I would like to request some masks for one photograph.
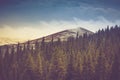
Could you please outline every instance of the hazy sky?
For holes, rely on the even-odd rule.
[[[2,37],[13,38],[28,39],[32,39],[37,38],[53,33],[66,29],[72,28],[81,27],[85,28],[94,32],[98,30],[99,29],[104,28],[108,25],[113,26],[117,24],[118,25],[120,25],[120,1],[118,0],[0,0],[0,38]]]

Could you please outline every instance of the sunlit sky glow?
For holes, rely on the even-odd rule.
[[[0,38],[6,37],[7,38],[11,38],[25,40],[38,38],[44,36],[60,31],[67,29],[81,27],[85,28],[94,32],[95,32],[99,29],[105,28],[108,25],[113,26],[117,24],[118,25],[120,25],[120,1],[118,0],[0,0]]]

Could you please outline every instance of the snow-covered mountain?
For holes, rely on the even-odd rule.
[[[80,28],[70,29],[66,30],[55,33],[44,37],[46,43],[47,42],[48,42],[52,40],[53,37],[53,41],[57,41],[59,37],[61,40],[61,41],[65,41],[70,37],[76,37],[77,33],[79,37],[80,36],[83,36],[84,32],[85,33],[89,35],[93,34],[94,33],[86,29],[79,27]],[[40,39],[33,40],[32,39],[31,43],[35,43],[36,40],[39,42],[43,41],[42,40],[42,38],[38,38]]]
[[[80,28],[70,29],[66,30],[55,33],[44,37],[46,43],[47,42],[48,42],[52,40],[53,37],[53,41],[57,41],[59,37],[61,40],[61,41],[65,41],[70,37],[76,37],[77,33],[80,37],[81,36],[85,33],[89,35],[93,34],[94,33],[86,29],[82,28],[78,27]],[[5,40],[0,40],[0,44],[3,44],[1,45],[6,44],[13,44],[17,43],[16,40],[7,39]],[[37,42],[35,41],[40,42],[42,41],[42,38],[39,38],[37,39],[32,40],[28,41],[32,44],[35,44]],[[25,42],[23,43],[21,43],[21,45],[25,43],[27,43]]]

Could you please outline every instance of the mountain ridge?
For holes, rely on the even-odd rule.
[[[68,29],[61,31],[60,31],[56,33],[51,34],[46,36],[44,36],[45,40],[45,42],[50,42],[52,39],[52,37],[55,42],[56,40],[57,42],[58,38],[62,40],[60,41],[65,41],[70,37],[74,37],[75,38],[78,33],[78,36],[83,36],[84,32],[85,33],[89,35],[93,34],[93,32],[84,28],[80,27],[77,28],[69,29]],[[36,40],[37,42],[41,42],[43,37],[41,37],[36,39],[30,40],[28,41],[32,44],[35,44]],[[17,41],[13,42],[9,42],[14,40],[9,40],[11,41],[7,41],[5,44],[5,42],[1,44],[8,45],[13,44],[17,44],[18,42]],[[22,44],[27,43],[27,41],[23,42],[20,43]],[[1,43],[1,42],[0,41],[0,43]]]
[[[78,32],[78,36],[83,36],[84,32],[85,33],[89,35],[93,34],[93,32],[81,27],[77,27],[79,28],[68,29],[61,31],[60,31],[56,33],[51,34],[47,36],[44,36],[45,42],[48,42],[52,40],[53,37],[54,41],[57,41],[59,37],[61,40],[61,41],[65,41],[70,37],[74,37],[75,38]],[[43,37],[42,38],[34,39],[36,40],[31,40],[31,42],[33,42],[37,40],[39,42],[41,42]]]

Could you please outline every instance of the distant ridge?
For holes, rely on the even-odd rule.
[[[76,37],[76,36],[78,32],[78,36],[83,36],[84,32],[85,33],[89,35],[93,34],[93,32],[83,28],[79,27],[78,28],[70,29],[65,30],[52,34],[49,35],[44,37],[45,41],[46,42],[50,42],[52,39],[53,37],[53,41],[57,41],[59,37],[60,40],[61,38],[61,41],[65,41],[70,37]],[[40,42],[42,41],[42,38],[37,38],[39,39],[30,40],[30,42],[29,40],[30,44],[34,44],[37,42],[35,41]],[[8,39],[6,43],[4,40],[4,43],[2,41],[2,44],[11,44],[13,43],[14,45],[16,43],[17,45],[17,42],[15,42],[12,40],[9,41]],[[26,42],[22,43],[20,44],[23,44],[28,43]],[[1,42],[0,41],[0,43],[1,43]]]
[[[53,37],[54,41],[57,41],[59,37],[60,40],[61,38],[61,41],[65,41],[70,37],[76,37],[76,36],[78,32],[78,36],[83,36],[84,32],[85,33],[89,35],[93,34],[93,32],[83,28],[79,27],[80,28],[69,29],[58,32],[44,37],[46,43],[47,42],[48,42],[52,40]],[[36,41],[37,40],[39,42],[43,41],[42,40],[42,38],[40,38],[38,39],[32,40],[31,43],[35,43]]]

